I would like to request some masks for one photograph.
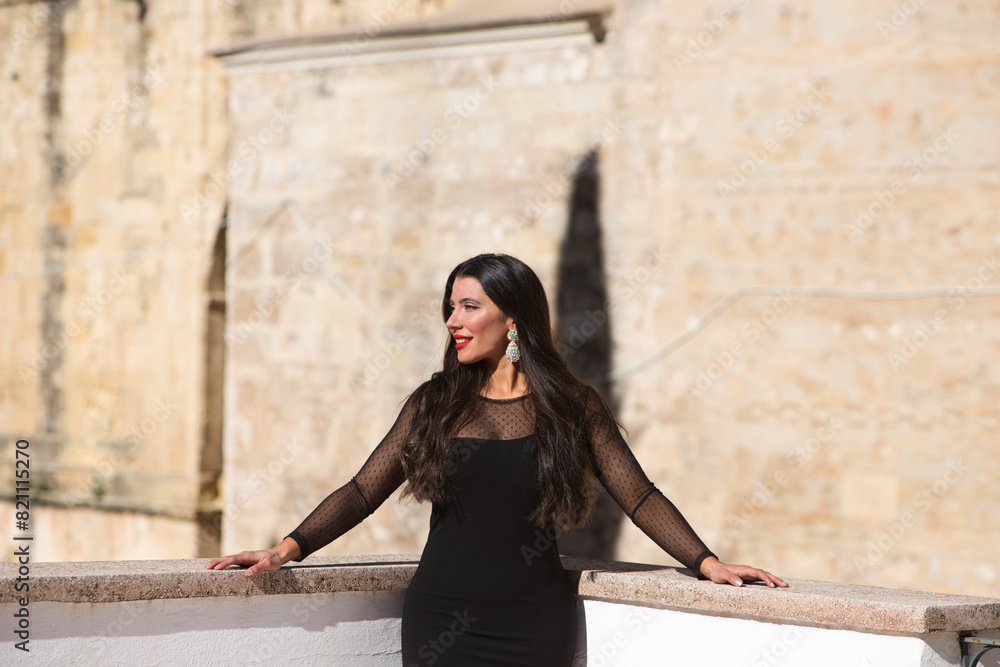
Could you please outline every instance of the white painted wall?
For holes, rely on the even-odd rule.
[[[738,667],[939,667],[960,665],[958,637],[953,633],[910,636],[870,634],[855,631],[788,625],[714,616],[589,600],[585,602],[588,667],[650,667],[664,665]]]
[[[0,650],[0,665],[78,665],[250,665],[277,664],[352,667],[399,667],[400,623],[403,593],[342,592],[325,594],[173,599],[94,604],[45,602],[31,603],[30,655],[23,654],[6,641]],[[891,635],[768,623],[591,600],[584,600],[587,667],[657,667],[663,665],[774,667],[808,665],[812,667],[939,667],[960,665],[958,638],[952,633],[912,636]],[[1,617],[11,619],[16,605],[6,604],[0,610]]]
[[[78,666],[104,666],[263,665],[268,664],[361,667],[399,667],[400,627],[403,593],[340,592],[327,594],[175,599],[94,604],[45,602],[31,603],[30,656],[26,656],[9,644],[2,649],[0,664]],[[9,619],[16,606],[4,605],[2,616]]]

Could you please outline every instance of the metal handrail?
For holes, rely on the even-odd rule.
[[[966,644],[982,645],[984,647],[971,656],[963,656],[962,661],[963,667],[975,667],[984,654],[991,650],[1000,649],[1000,640],[995,639],[971,636],[962,637],[962,641]]]

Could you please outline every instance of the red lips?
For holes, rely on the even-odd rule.
[[[472,336],[462,336],[456,335],[452,337],[455,339],[455,349],[459,350],[463,348],[468,345],[471,340]]]

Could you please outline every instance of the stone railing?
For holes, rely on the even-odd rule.
[[[26,580],[16,564],[0,565],[0,603],[7,627],[0,664],[118,665],[259,664],[275,661],[302,665],[399,666],[399,628],[403,594],[416,567],[417,556],[318,557],[249,579],[239,571],[206,571],[203,560],[127,561],[31,564]],[[963,665],[963,645],[969,654],[969,634],[990,641],[1000,639],[1000,599],[918,592],[793,579],[789,589],[722,586],[694,578],[685,570],[659,566],[566,558],[563,564],[579,582],[580,618],[577,665],[608,666],[703,665],[916,666]],[[980,665],[998,664],[989,655]],[[429,662],[440,646],[426,651]]]

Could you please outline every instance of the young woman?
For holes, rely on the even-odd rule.
[[[621,435],[618,422],[601,396],[571,373],[553,344],[547,299],[539,279],[525,263],[503,254],[482,254],[457,265],[447,280],[441,308],[451,339],[444,356],[443,368],[413,392],[390,430],[354,478],[329,496],[274,549],[243,552],[209,561],[208,569],[247,565],[246,576],[279,568],[288,560],[299,560],[334,540],[368,516],[405,481],[404,493],[433,503],[428,540],[405,597],[402,622],[403,665],[509,665],[570,666],[577,634],[575,589],[562,567],[554,540],[544,552],[535,551],[538,535],[582,525],[593,506],[591,479],[596,476],[635,524],[676,560],[711,581],[739,586],[757,579],[772,587],[788,584],[762,569],[722,563],[702,542],[673,504],[648,480]],[[445,649],[435,641],[447,632],[455,641]]]

